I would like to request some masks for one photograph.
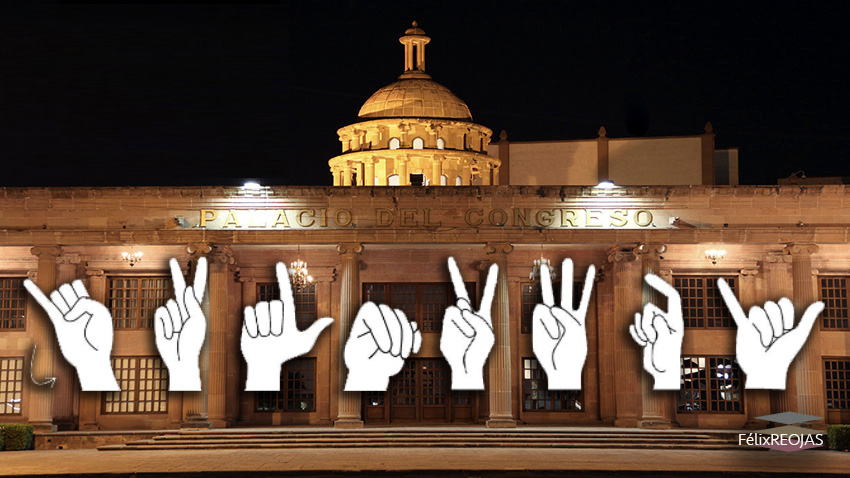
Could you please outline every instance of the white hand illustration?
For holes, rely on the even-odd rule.
[[[635,325],[630,325],[629,330],[634,340],[644,348],[644,369],[654,377],[654,390],[679,390],[681,381],[681,348],[684,332],[680,295],[676,289],[658,276],[649,273],[644,277],[647,284],[667,297],[668,309],[666,313],[653,304],[649,303],[644,306],[643,314],[635,313]]]
[[[788,298],[782,298],[778,302],[767,301],[763,307],[752,306],[748,316],[743,310],[733,292],[724,279],[720,278],[717,282],[722,296],[738,328],[736,342],[736,359],[746,375],[745,389],[766,389],[785,390],[787,373],[791,362],[799,352],[806,341],[817,317],[824,308],[824,302],[815,302],[808,306],[795,329],[794,324],[794,306]]]
[[[457,299],[457,306],[450,306],[445,311],[440,345],[440,349],[452,369],[452,390],[484,390],[483,367],[494,345],[495,339],[491,316],[491,308],[498,275],[498,266],[494,264],[490,266],[479,310],[473,310],[464,282],[454,259],[450,257],[448,261],[449,271]]]
[[[402,368],[407,357],[418,352],[421,345],[421,334],[416,323],[408,320],[402,311],[385,305],[378,305],[366,301],[358,312],[351,329],[350,335],[345,347],[344,357],[348,372],[344,391],[386,391],[390,377],[397,374]]]
[[[53,324],[61,351],[68,362],[76,368],[82,391],[120,391],[111,366],[110,357],[113,342],[113,328],[111,314],[107,308],[100,303],[90,298],[82,282],[78,280],[61,286],[48,297],[30,280],[25,280],[24,286],[45,311]]]
[[[193,286],[187,287],[179,265],[176,259],[172,258],[170,262],[175,298],[168,301],[165,306],[158,307],[154,316],[154,328],[156,344],[163,361],[168,368],[169,378],[169,391],[201,391],[201,381],[199,365],[199,357],[205,338],[207,324],[201,305],[205,291],[207,276],[207,258],[198,259]]]
[[[282,300],[263,301],[257,303],[254,307],[246,306],[241,339],[241,349],[247,365],[246,391],[279,391],[281,367],[285,362],[311,351],[320,333],[333,322],[333,318],[320,318],[304,331],[299,331],[296,322],[295,302],[287,268],[284,264],[279,262],[275,267]]]
[[[562,264],[562,274],[561,307],[556,306],[548,267],[541,267],[541,286],[542,304],[537,304],[533,312],[533,349],[536,357],[547,374],[549,390],[580,390],[583,367],[587,356],[586,316],[595,274],[595,266],[590,265],[587,272],[580,302],[578,309],[573,309],[573,264],[571,259],[565,259]]]

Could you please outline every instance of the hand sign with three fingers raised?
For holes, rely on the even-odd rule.
[[[164,305],[156,309],[154,317],[154,329],[156,344],[162,359],[169,371],[169,391],[201,391],[201,381],[199,365],[200,352],[205,340],[207,323],[201,305],[205,291],[208,267],[206,258],[198,259],[193,286],[187,287],[179,265],[176,259],[171,258],[170,265],[175,296]]]
[[[308,352],[312,349],[321,332],[333,322],[333,318],[320,318],[304,331],[299,331],[296,322],[295,302],[287,268],[283,263],[277,263],[276,272],[282,300],[262,301],[253,306],[245,307],[244,325],[241,338],[241,349],[247,365],[246,391],[280,391],[280,374],[283,363]]]
[[[684,324],[683,320],[680,295],[674,287],[659,277],[650,273],[644,277],[647,284],[667,297],[668,310],[666,313],[650,302],[644,306],[643,314],[635,313],[635,324],[629,326],[629,330],[634,340],[644,348],[644,369],[654,377],[654,390],[679,390],[681,383],[681,346],[684,335]]]
[[[78,280],[62,285],[48,297],[30,280],[25,280],[24,286],[47,314],[53,324],[61,351],[68,362],[77,369],[82,391],[120,391],[111,367],[110,356],[113,343],[113,328],[111,314],[107,308],[100,303],[90,298],[82,282]]]
[[[736,359],[746,375],[745,389],[785,389],[787,372],[791,362],[801,349],[808,337],[815,321],[824,308],[824,302],[816,302],[808,306],[795,329],[794,324],[794,308],[792,302],[784,297],[777,302],[767,301],[763,307],[752,306],[748,316],[743,310],[733,292],[724,279],[720,278],[718,282],[718,288],[738,328],[736,342]]]
[[[493,347],[495,340],[491,316],[491,310],[498,274],[498,265],[494,264],[490,266],[479,310],[473,310],[464,282],[454,259],[449,257],[448,266],[458,305],[448,307],[444,315],[440,349],[452,368],[452,390],[484,390],[483,370],[484,365]]]
[[[407,321],[406,315],[400,310],[393,309],[386,305],[377,305],[372,302],[366,302],[360,309],[355,319],[345,346],[344,357],[348,372],[344,391],[386,391],[391,377],[401,371],[405,361],[410,355],[418,352],[421,345],[421,334],[415,321]]]
[[[587,272],[578,309],[573,309],[573,264],[571,259],[565,259],[562,264],[562,274],[561,307],[556,306],[548,267],[541,267],[541,288],[542,304],[537,304],[533,312],[533,348],[535,355],[547,374],[549,390],[581,390],[581,376],[587,353],[586,318],[595,272],[595,266],[590,265]]]

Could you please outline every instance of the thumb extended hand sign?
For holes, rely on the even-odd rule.
[[[466,288],[456,262],[451,256],[448,260],[449,271],[457,299],[457,306],[450,306],[445,311],[440,349],[452,368],[452,390],[484,390],[483,367],[493,347],[495,340],[491,316],[491,310],[498,274],[498,266],[494,263],[489,270],[479,311],[473,310]]]

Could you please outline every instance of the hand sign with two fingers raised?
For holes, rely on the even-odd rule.
[[[53,324],[61,351],[66,360],[76,368],[82,391],[119,391],[120,388],[115,378],[111,367],[110,358],[113,342],[113,327],[111,314],[106,307],[91,298],[80,279],[61,286],[48,297],[30,280],[25,280],[24,286],[47,314]]]
[[[744,311],[737,300],[734,293],[724,279],[720,278],[717,282],[721,294],[738,328],[736,342],[736,359],[746,375],[745,389],[785,389],[787,372],[791,362],[799,352],[806,341],[817,317],[824,308],[824,302],[815,302],[808,306],[795,329],[793,321],[795,314],[792,302],[784,297],[777,302],[767,301],[763,307],[752,306],[748,316]]]
[[[241,349],[247,365],[246,391],[280,391],[280,378],[281,368],[284,363],[311,350],[322,331],[334,322],[332,318],[320,318],[304,331],[299,331],[296,322],[295,302],[287,268],[284,264],[279,262],[275,267],[282,300],[262,301],[253,306],[245,307],[244,325],[241,338]]]
[[[562,274],[561,307],[556,306],[551,279],[548,267],[541,267],[541,292],[542,304],[537,304],[533,312],[533,348],[535,355],[547,374],[549,390],[581,390],[581,376],[587,353],[586,319],[595,273],[595,265],[590,265],[587,272],[578,309],[573,309],[573,264],[571,259],[565,259],[562,264]]]
[[[474,311],[456,262],[451,256],[448,260],[448,266],[458,305],[448,307],[444,315],[440,349],[452,369],[452,390],[484,390],[483,368],[495,342],[495,338],[491,316],[491,308],[498,276],[498,265],[494,264],[490,266],[479,310]]]
[[[207,259],[202,257],[197,262],[193,285],[187,287],[182,271],[176,259],[169,260],[175,294],[165,305],[156,309],[154,316],[154,330],[157,349],[169,372],[169,391],[201,391],[201,379],[199,365],[200,352],[205,340],[207,323],[201,305],[206,287],[208,266]]]
[[[648,303],[644,306],[643,313],[635,313],[635,324],[629,326],[629,330],[634,340],[640,345],[644,347],[644,369],[654,377],[654,390],[679,390],[681,383],[681,347],[684,334],[684,324],[683,320],[680,295],[674,287],[656,275],[650,273],[645,276],[645,280],[649,286],[666,296],[668,305],[666,313],[654,304]]]

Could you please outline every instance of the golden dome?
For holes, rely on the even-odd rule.
[[[361,108],[358,115],[362,118],[408,117],[441,118],[467,120],[473,120],[468,106],[447,88],[429,79],[411,78],[397,81],[380,89],[369,98]]]

